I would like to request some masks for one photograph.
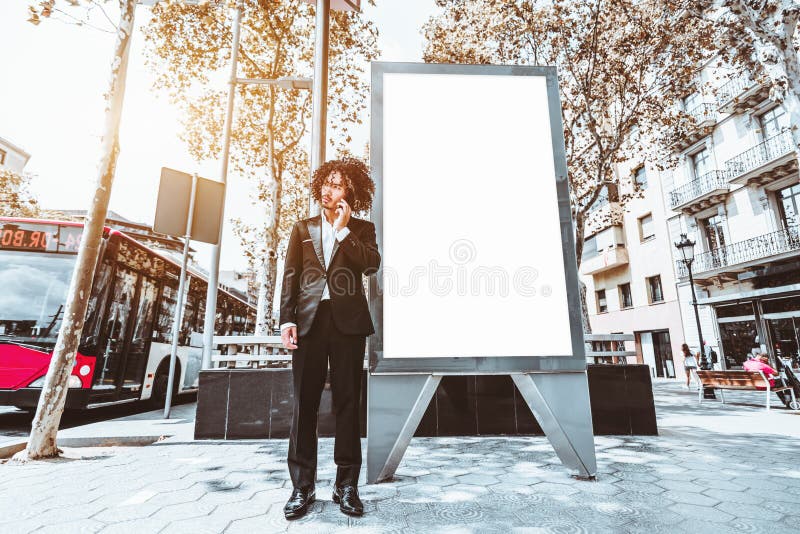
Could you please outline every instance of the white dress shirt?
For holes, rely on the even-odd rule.
[[[333,226],[322,212],[321,217],[321,227],[323,255],[325,264],[325,269],[327,270],[331,260],[335,240],[343,241],[351,231],[346,226],[337,232],[335,231]],[[326,300],[330,298],[327,279],[326,281],[321,300]],[[285,328],[292,326],[296,326],[296,323],[290,322],[286,322],[280,326],[281,332]]]

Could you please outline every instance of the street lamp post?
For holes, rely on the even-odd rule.
[[[704,370],[710,370],[712,366],[706,353],[704,347],[705,343],[703,338],[696,296],[693,279],[692,265],[694,260],[694,248],[695,242],[689,239],[686,233],[682,233],[680,241],[674,244],[681,254],[683,263],[687,266],[690,286],[692,294],[692,304],[694,311],[700,346],[701,362],[698,362]],[[704,398],[716,398],[713,388],[704,388]]]
[[[689,239],[686,233],[680,234],[681,240],[675,244],[676,248],[680,251],[682,257],[681,261],[686,265],[688,272],[689,280],[692,296],[692,304],[694,311],[700,346],[700,350],[703,369],[710,369],[704,349],[704,341],[702,333],[697,301],[693,278],[692,266],[694,259],[694,248],[695,242]]]
[[[306,78],[290,77],[285,77],[274,80],[268,79],[237,78],[241,21],[243,8],[241,0],[236,0],[233,6],[234,14],[232,30],[231,59],[228,87],[228,92],[221,162],[220,181],[225,185],[227,178],[236,85],[276,85],[283,88],[294,89],[309,89],[312,81]],[[224,218],[224,200],[220,216],[220,234],[217,244],[212,246],[208,280],[203,336],[202,368],[207,369],[211,367],[211,355],[216,316],[220,257]]]
[[[326,142],[328,79],[329,35],[330,10],[347,11],[360,11],[360,0],[303,0],[307,3],[316,5],[314,68],[312,102],[312,140],[310,176],[324,162],[326,154]],[[319,214],[319,207],[314,202],[311,191],[309,191],[308,205],[309,209],[309,215],[313,216]]]

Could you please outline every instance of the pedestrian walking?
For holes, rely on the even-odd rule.
[[[683,355],[683,363],[686,376],[686,388],[689,388],[691,379],[693,378],[693,373],[697,371],[699,354],[698,352],[698,356],[693,355],[687,344],[683,343],[681,348]]]

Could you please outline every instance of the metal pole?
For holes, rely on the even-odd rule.
[[[186,281],[186,275],[193,217],[197,185],[198,178],[196,173],[193,173],[189,207],[184,238],[184,247],[180,273],[178,291],[176,301],[176,308],[173,325],[168,384],[164,409],[164,419],[168,419],[170,415],[173,387],[174,386],[177,351],[181,324],[185,305],[184,300],[184,296]]]
[[[313,81],[312,112],[312,139],[311,162],[311,175],[325,161],[326,149],[328,76],[329,32],[330,0],[316,0],[315,42],[314,71]],[[319,215],[319,208],[309,191],[309,216]]]
[[[202,369],[209,369],[211,365],[211,354],[216,316],[216,309],[219,273],[220,251],[224,222],[224,203],[227,186],[223,190],[223,206],[220,216],[218,243],[211,248],[211,264],[209,270],[203,337],[202,362]],[[231,59],[227,106],[224,127],[223,147],[222,151],[220,180],[223,184],[227,184],[227,177],[236,84],[242,9],[241,2],[237,0],[234,7],[234,17],[232,29]]]
[[[689,274],[689,278],[693,301],[692,301],[700,343],[700,353],[704,368],[708,367],[704,347],[704,341],[702,333],[700,320],[693,279],[691,263],[687,263],[687,266]]]
[[[692,303],[694,310],[700,345],[701,362],[697,362],[705,370],[709,370],[713,368],[706,356],[704,346],[704,341],[702,333],[696,296],[693,279],[691,262],[687,262],[687,266],[689,274],[689,280],[693,299]],[[703,393],[704,398],[716,398],[715,393],[713,388],[704,388]]]

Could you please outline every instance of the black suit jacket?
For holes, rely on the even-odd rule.
[[[292,230],[285,259],[280,306],[280,323],[293,322],[297,324],[297,334],[300,339],[309,332],[327,281],[335,325],[342,333],[367,336],[375,332],[362,283],[362,274],[370,275],[377,272],[381,259],[377,246],[375,228],[372,222],[351,216],[347,226],[350,232],[342,242],[335,241],[329,267],[325,270],[322,244],[321,220],[322,214],[296,222]]]

